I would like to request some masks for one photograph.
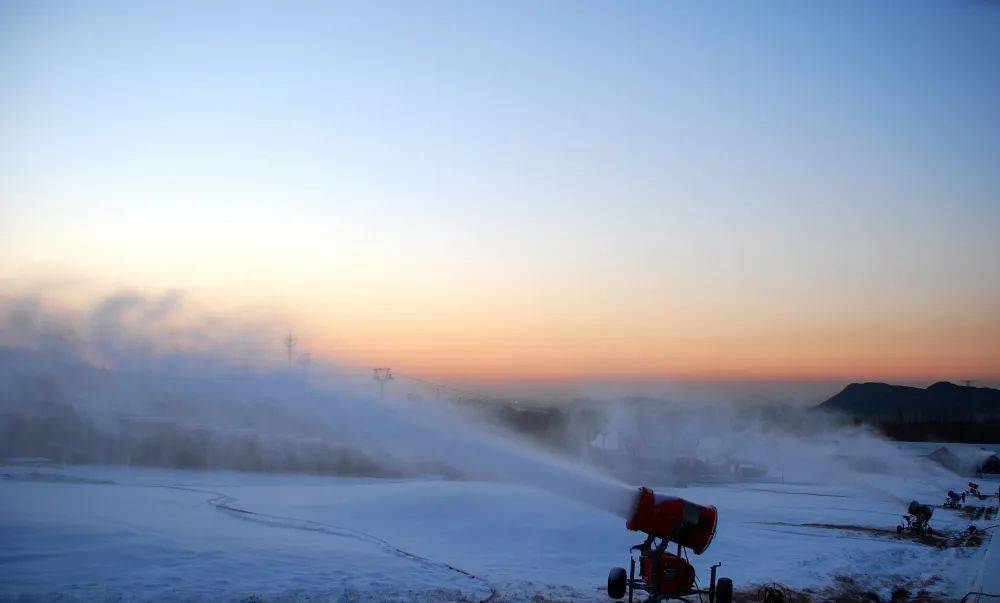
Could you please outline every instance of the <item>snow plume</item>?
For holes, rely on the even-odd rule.
[[[0,457],[45,457],[61,463],[118,463],[190,468],[216,468],[387,477],[427,476],[507,481],[541,488],[624,517],[630,509],[635,490],[476,422],[458,408],[421,401],[377,398],[368,370],[335,365],[316,365],[308,373],[285,365],[282,334],[249,317],[222,319],[194,311],[179,293],[171,292],[155,298],[127,292],[104,299],[86,311],[53,310],[37,299],[11,298],[0,300]]]
[[[377,397],[370,370],[317,362],[307,374],[297,366],[287,367],[281,331],[261,326],[280,322],[244,313],[213,318],[173,292],[156,297],[119,293],[84,311],[53,310],[37,299],[0,299],[0,457],[37,456],[68,463],[111,463],[388,477],[435,476],[451,479],[501,480],[536,486],[621,515],[628,513],[635,491],[621,483],[667,489],[705,481],[774,481],[854,485],[893,496],[893,479],[932,482],[942,492],[954,484],[942,471],[921,463],[866,428],[840,424],[807,407],[639,398],[582,401],[545,414],[555,427],[529,434],[546,452],[526,442],[523,420],[539,423],[539,416],[514,407],[504,428],[482,420],[482,411],[418,399]]]
[[[893,497],[895,480],[917,480],[945,492],[955,477],[939,467],[901,451],[898,446],[865,426],[854,425],[807,405],[743,405],[732,403],[699,404],[695,401],[672,401],[634,398],[589,405],[601,409],[596,429],[592,420],[586,436],[574,439],[580,444],[574,452],[591,463],[630,482],[682,486],[696,482],[770,481],[774,482],[836,484],[861,487]]]

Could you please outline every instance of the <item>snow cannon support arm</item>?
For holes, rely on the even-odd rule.
[[[631,516],[625,524],[628,530],[645,532],[649,537],[648,542],[655,538],[677,543],[681,546],[689,548],[696,554],[700,554],[706,550],[714,538],[717,522],[717,509],[713,506],[702,506],[677,497],[657,495],[650,489],[643,487],[638,490],[636,501]]]

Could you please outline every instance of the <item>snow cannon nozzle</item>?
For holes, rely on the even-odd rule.
[[[625,524],[628,530],[645,532],[649,536],[676,543],[683,547],[689,548],[696,554],[700,554],[706,550],[714,538],[717,522],[717,507],[699,505],[681,498],[655,494],[650,488],[640,487],[632,514]]]

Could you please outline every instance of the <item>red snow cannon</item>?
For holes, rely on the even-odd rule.
[[[640,531],[654,537],[670,541],[687,548],[696,554],[700,554],[706,550],[711,543],[715,533],[717,522],[717,509],[713,506],[702,506],[677,497],[656,494],[650,489],[644,487],[639,489],[639,493],[632,516],[626,523],[627,530]]]
[[[620,567],[612,568],[608,578],[608,595],[615,600],[627,596],[630,603],[636,590],[645,591],[649,596],[648,601],[659,602],[671,599],[687,600],[684,597],[707,595],[709,603],[732,603],[733,585],[729,578],[716,578],[718,563],[710,567],[710,577],[704,590],[697,588],[695,571],[684,551],[687,547],[697,555],[706,550],[713,540],[717,523],[717,509],[713,506],[704,506],[676,497],[655,494],[651,489],[639,488],[631,516],[626,522],[627,529],[647,533],[645,542],[630,548],[629,572]],[[668,552],[667,547],[672,543],[677,545],[674,552]]]

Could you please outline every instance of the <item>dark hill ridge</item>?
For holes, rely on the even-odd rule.
[[[872,419],[926,420],[930,419],[947,420],[1000,419],[1000,390],[983,387],[962,386],[947,382],[938,382],[924,389],[916,387],[892,385],[883,383],[852,383],[837,394],[819,405],[819,409],[843,412],[857,418]]]

